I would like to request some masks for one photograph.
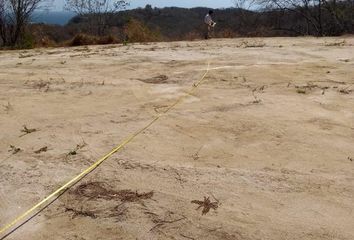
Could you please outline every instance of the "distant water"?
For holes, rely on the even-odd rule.
[[[32,18],[32,22],[37,23],[53,24],[60,25],[64,25],[68,23],[71,18],[75,16],[75,14],[70,12],[63,12],[45,11],[38,11],[34,13]]]

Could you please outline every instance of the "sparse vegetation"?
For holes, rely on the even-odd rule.
[[[249,40],[245,40],[243,41],[242,41],[240,45],[239,46],[239,47],[246,48],[261,48],[266,46],[266,44],[262,41]]]
[[[66,8],[78,13],[66,26],[56,26],[41,24],[27,24],[21,34],[21,40],[17,46],[13,45],[12,47],[23,48],[62,46],[78,46],[82,45],[123,43],[124,45],[134,42],[142,42],[202,39],[205,32],[205,27],[202,20],[209,8],[198,8],[188,9],[171,7],[167,8],[153,8],[149,5],[144,8],[120,11],[126,7],[128,1],[105,1],[101,0],[79,1],[66,0]],[[318,36],[337,36],[343,34],[354,34],[353,22],[354,5],[348,0],[340,2],[324,1],[309,1],[303,6],[299,1],[267,0],[252,1],[246,6],[244,0],[237,0],[236,8],[222,9],[215,10],[215,20],[219,23],[215,29],[214,37],[219,38],[248,37],[293,36],[313,35]],[[258,48],[265,47],[265,43],[261,41],[254,41],[246,40],[239,46],[246,48]],[[325,42],[324,46],[343,46],[347,44],[344,39],[332,42]],[[252,11],[252,6],[247,6],[251,3],[256,4],[262,11]],[[7,46],[7,41],[1,40],[0,45]],[[21,1],[45,1],[43,0],[17,0]],[[113,2],[117,4],[109,4]]]
[[[82,149],[86,146],[87,146],[87,144],[84,140],[81,144],[77,144],[75,148],[74,149],[69,151],[66,155],[66,157],[77,155],[78,151]]]
[[[299,88],[295,91],[300,94],[306,94],[307,93],[306,90],[307,89]]]
[[[76,46],[95,45],[102,45],[119,43],[119,42],[116,38],[111,35],[104,36],[100,37],[98,37],[91,35],[83,34],[81,33],[77,35],[67,44],[70,46]]]
[[[151,78],[143,79],[139,79],[137,80],[141,81],[145,83],[156,84],[162,84],[167,83],[168,79],[169,79],[168,76],[164,75],[159,75]]]
[[[11,102],[7,102],[7,104],[3,105],[4,109],[4,110],[6,113],[7,114],[11,111],[13,110],[13,106],[9,103]]]
[[[334,46],[345,46],[346,42],[345,40],[341,40],[343,41],[328,42],[325,43],[325,46],[331,47]]]
[[[43,152],[47,152],[48,148],[46,145],[45,147],[43,147],[33,152],[36,154],[39,154]]]
[[[348,88],[343,88],[339,90],[340,93],[345,94],[349,94],[354,90],[352,90]]]
[[[10,145],[10,149],[7,151],[10,152],[14,155],[20,152],[21,150],[22,152],[21,148],[17,147],[13,145]]]
[[[38,130],[34,128],[30,129],[26,127],[28,126],[24,125],[22,130],[20,131],[24,133],[25,134],[23,134],[19,137],[23,137],[24,136],[38,131]]]
[[[137,191],[125,190],[116,191],[109,188],[111,187],[106,184],[101,182],[89,182],[91,183],[82,184],[76,188],[73,192],[74,194],[91,199],[95,198],[99,198],[107,200],[117,199],[123,202],[137,202],[141,200],[151,199],[154,195],[153,191],[148,192],[138,193]]]
[[[259,92],[263,92],[265,88],[265,86],[261,86],[260,88],[256,88],[252,90],[252,95],[254,99],[255,100],[251,103],[256,104],[258,104],[262,102],[262,101],[256,94],[257,90]]]
[[[79,46],[88,45],[92,45],[96,43],[96,38],[92,36],[90,36],[86,34],[78,34],[72,39],[68,45],[71,46]]]
[[[195,200],[191,201],[191,203],[199,205],[197,209],[198,211],[200,208],[204,208],[202,210],[202,215],[207,215],[205,214],[209,213],[210,209],[217,210],[217,209],[219,206],[219,201],[213,202],[211,202],[210,197],[204,197],[204,201]]]
[[[73,213],[72,218],[73,219],[74,219],[79,216],[89,217],[93,219],[97,218],[97,217],[94,212],[90,211],[79,210],[72,208],[66,207],[65,210],[65,212],[71,212]]]
[[[155,216],[152,221],[153,221],[154,224],[157,224],[149,230],[152,231],[153,231],[167,224],[170,224],[178,222],[183,220],[187,218],[185,217],[184,216],[176,219],[172,219],[170,220],[158,218],[159,217]]]
[[[140,21],[135,19],[131,19],[124,27],[124,32],[125,40],[129,42],[152,42],[160,40],[162,40],[159,33],[156,31],[151,30],[150,28],[145,25]]]

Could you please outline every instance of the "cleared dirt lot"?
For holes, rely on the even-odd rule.
[[[2,226],[46,196],[108,152],[128,135],[140,129],[187,91],[204,73],[209,61],[211,70],[196,92],[186,98],[170,112],[62,196],[37,216],[6,239],[64,239],[68,240],[111,239],[276,239],[354,240],[354,37],[341,38],[292,38],[213,40],[206,42],[186,42],[120,46],[103,46],[0,52],[0,225]],[[196,210],[205,197],[211,198],[210,211],[202,216],[203,206]]]

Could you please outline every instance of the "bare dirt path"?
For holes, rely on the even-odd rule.
[[[274,240],[311,239],[320,240],[333,239],[354,240],[354,37],[338,38],[282,38],[215,40],[204,42],[184,42],[66,48],[0,52],[0,225],[2,226],[49,194],[109,151],[124,138],[147,124],[153,117],[171,104],[202,76],[209,60],[212,69],[200,88],[121,151],[102,165],[35,218],[6,239],[86,239],[269,239]]]

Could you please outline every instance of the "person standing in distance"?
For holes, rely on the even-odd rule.
[[[212,16],[214,12],[211,9],[208,14],[205,16],[204,21],[204,22],[207,26],[207,31],[205,37],[205,39],[207,39],[211,38],[211,34],[214,27],[215,27],[216,23],[213,21]]]

